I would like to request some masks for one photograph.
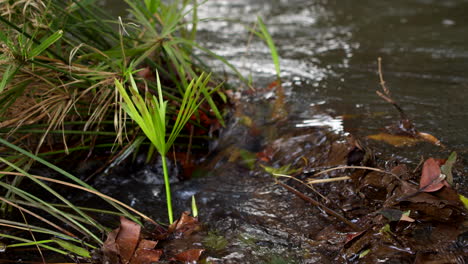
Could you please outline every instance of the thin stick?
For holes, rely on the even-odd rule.
[[[309,184],[325,183],[339,181],[343,181],[351,179],[349,176],[343,176],[341,177],[337,177],[326,179],[310,179],[306,182]]]
[[[378,57],[378,71],[380,82],[380,86],[381,86],[384,93],[380,92],[381,91],[376,91],[377,95],[386,101],[394,106],[400,114],[402,120],[403,119],[408,119],[402,108],[391,98],[390,92],[388,88],[386,87],[385,82],[383,76],[381,62],[382,61],[381,57]]]
[[[305,201],[315,206],[317,206],[321,208],[326,212],[331,215],[337,218],[352,228],[353,230],[358,231],[361,229],[356,225],[348,220],[344,217],[336,212],[310,197],[305,195],[294,188],[277,180],[276,179],[276,183],[287,189],[289,191],[295,194]]]
[[[393,174],[394,173],[389,172],[376,168],[364,166],[338,166],[340,167],[336,167],[325,170],[317,173],[312,176],[316,176],[324,174],[335,170],[346,169],[362,169],[375,171],[383,173],[392,175],[398,178],[397,175]]]
[[[382,59],[381,57],[378,57],[378,70],[380,82],[380,84],[382,88],[386,95],[390,96],[390,92],[388,88],[386,87],[385,82],[383,78],[382,69],[381,63]]]

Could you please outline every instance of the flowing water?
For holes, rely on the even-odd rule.
[[[207,223],[214,237],[224,237],[228,243],[224,248],[209,250],[210,260],[221,263],[332,263],[337,253],[329,252],[333,247],[333,237],[319,239],[321,230],[329,228],[329,217],[318,209],[308,205],[273,182],[272,178],[258,170],[250,170],[240,156],[258,152],[270,144],[284,144],[283,162],[298,162],[299,157],[306,156],[309,162],[324,165],[319,156],[331,149],[331,143],[350,133],[359,138],[378,133],[383,127],[397,121],[400,117],[392,106],[377,96],[375,91],[380,89],[377,71],[377,57],[382,57],[384,78],[394,98],[415,123],[417,129],[435,135],[448,148],[442,149],[426,142],[410,147],[397,148],[381,143],[374,143],[379,153],[414,165],[418,163],[422,155],[444,158],[453,150],[458,151],[460,164],[465,164],[468,147],[468,73],[468,25],[466,21],[467,1],[455,0],[334,1],[274,0],[209,0],[199,8],[200,18],[216,18],[199,23],[199,40],[204,46],[225,57],[245,75],[251,77],[256,88],[264,90],[275,77],[275,70],[267,46],[256,38],[251,39],[245,26],[253,26],[257,15],[262,17],[275,41],[281,58],[281,76],[286,97],[283,105],[287,114],[287,121],[272,121],[271,115],[275,94],[268,92],[259,92],[253,96],[245,96],[240,99],[241,114],[235,116],[217,143],[216,150],[207,160],[215,159],[205,177],[173,185],[178,211],[189,209],[190,196],[196,195],[202,221]],[[103,191],[109,193],[120,193],[122,199],[159,219],[164,214],[162,185],[154,179],[159,171],[156,165],[128,171],[124,189],[107,182]],[[461,165],[455,179],[461,193],[468,194],[467,166]],[[227,73],[233,86],[239,85],[234,76],[224,64],[206,57],[211,67],[219,73]],[[251,118],[259,132],[253,134],[252,129],[241,122],[242,115]],[[354,194],[342,186],[346,196]],[[322,240],[327,240],[328,246],[323,246]],[[389,261],[384,257],[379,261]]]
[[[468,37],[465,33],[468,27],[465,21],[468,5],[467,1],[361,1],[357,4],[353,1],[245,1],[209,1],[201,8],[200,17],[219,17],[237,20],[252,25],[258,15],[263,17],[277,45],[281,57],[282,77],[289,93],[288,100],[292,108],[291,113],[298,125],[315,124],[313,111],[320,110],[331,115],[323,121],[338,130],[360,135],[374,133],[398,117],[397,112],[374,93],[378,88],[377,57],[382,57],[384,78],[395,99],[414,121],[418,129],[435,135],[451,148],[465,154],[467,150],[468,106],[466,102],[468,77],[465,70],[468,65]],[[265,44],[254,40],[248,44],[248,33],[236,22],[213,21],[199,24],[201,42],[219,54],[225,56],[245,73],[250,73],[258,86],[265,86],[273,77],[275,71]]]

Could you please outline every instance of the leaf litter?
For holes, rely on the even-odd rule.
[[[175,248],[170,246],[174,241],[187,239],[192,234],[200,229],[200,224],[196,218],[190,216],[188,212],[184,212],[181,217],[166,229],[161,226],[157,226],[151,234],[143,234],[141,226],[134,222],[129,220],[124,217],[120,217],[120,226],[109,233],[105,242],[101,249],[102,256],[96,256],[102,263],[123,264],[148,264],[157,262],[161,260],[174,261],[180,261],[186,263],[196,263],[205,249],[198,246],[194,246],[189,244],[189,248],[183,247],[179,247]],[[161,248],[157,247],[162,244]]]
[[[331,222],[341,222],[343,226],[324,228],[315,238],[324,242],[318,244],[317,250],[341,251],[332,261],[339,263],[375,263],[384,260],[414,261],[414,263],[463,263],[460,259],[468,259],[468,252],[465,246],[456,242],[468,232],[468,225],[466,220],[468,199],[452,188],[453,180],[452,169],[458,156],[453,151],[447,159],[427,158],[420,170],[410,171],[405,164],[388,165],[386,161],[379,158],[361,142],[351,137],[345,142],[332,141],[326,150],[315,149],[315,154],[304,151],[296,151],[292,154],[282,152],[293,149],[302,150],[295,139],[303,136],[298,131],[283,135],[258,153],[258,160],[265,171],[277,176],[274,172],[285,169],[292,170],[297,169],[293,176],[288,175],[283,179],[274,178],[278,184],[302,199],[323,210]],[[391,104],[399,111],[401,119],[397,124],[385,128],[385,132],[368,136],[368,139],[383,141],[397,147],[410,146],[423,141],[445,148],[437,138],[427,133],[418,131],[402,109],[392,98],[382,76],[379,58],[379,70],[382,92],[377,91],[378,95]],[[332,181],[333,187],[315,187],[314,192],[319,191],[318,197],[309,190],[314,182],[330,182],[332,178],[347,180],[351,180],[353,193],[346,196],[347,191],[338,191],[349,186]],[[331,178],[321,181],[315,178],[319,176]],[[341,241],[336,245],[330,245],[330,241]],[[305,163],[300,160],[310,160],[313,156],[312,162]],[[306,130],[303,134],[315,132]],[[317,173],[321,167],[324,173]]]

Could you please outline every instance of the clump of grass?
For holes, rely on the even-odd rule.
[[[0,225],[31,234],[29,239],[24,234],[15,236],[3,232],[0,236],[18,242],[8,244],[7,247],[35,246],[49,249],[61,254],[74,254],[88,259],[88,250],[102,245],[101,233],[106,233],[109,229],[87,214],[94,209],[78,207],[56,190],[56,184],[92,193],[101,197],[116,210],[111,212],[102,210],[98,212],[123,215],[137,222],[150,219],[117,201],[100,193],[87,183],[48,161],[52,159],[69,158],[90,153],[100,146],[124,157],[144,143],[140,131],[146,135],[163,160],[169,221],[173,223],[173,216],[166,160],[167,153],[189,121],[197,125],[197,111],[211,112],[223,125],[223,114],[213,97],[225,98],[218,86],[220,81],[205,68],[194,54],[194,50],[198,49],[220,60],[245,80],[231,64],[196,42],[197,16],[198,1],[125,0],[132,18],[115,19],[98,7],[97,0],[80,1],[44,0],[2,1],[0,8],[0,83],[0,160],[0,202],[2,211],[5,215],[14,209],[22,213],[24,222],[0,220]],[[63,179],[50,179],[28,173],[34,163],[39,163],[60,174]],[[260,28],[259,36],[265,39],[271,50],[279,77],[279,60],[271,38],[259,18]],[[42,199],[40,195],[25,189],[22,180],[32,183],[48,195],[52,201]],[[143,69],[158,77],[154,80],[147,76],[135,80],[133,75]],[[27,219],[34,217],[48,227],[29,225]],[[126,118],[126,113],[138,124],[137,128]],[[91,240],[83,244],[82,236]],[[50,239],[53,235],[64,239]]]
[[[39,195],[4,181],[0,181],[0,187],[6,192],[6,196],[0,196],[0,200],[4,205],[8,205],[18,210],[23,217],[24,223],[16,221],[1,220],[0,225],[6,227],[31,233],[32,239],[27,239],[23,237],[0,232],[0,237],[20,242],[7,244],[5,248],[24,247],[35,245],[64,255],[71,253],[83,257],[89,257],[89,251],[81,246],[82,242],[79,238],[84,236],[90,238],[90,243],[85,243],[89,249],[101,246],[103,242],[97,232],[107,233],[109,230],[86,213],[87,209],[81,208],[75,205],[58,192],[59,188],[51,186],[46,183],[54,183],[89,192],[101,197],[115,208],[116,212],[111,213],[125,216],[137,222],[142,223],[129,210],[146,220],[153,221],[139,212],[97,191],[92,187],[74,176],[43,159],[1,138],[0,144],[20,154],[28,157],[59,173],[70,180],[76,182],[76,184],[51,178],[33,175],[11,162],[6,158],[0,157],[0,161],[4,166],[0,174],[1,179],[5,180],[8,176],[15,176],[21,178],[25,178],[34,183],[57,200],[60,204],[53,204],[41,198],[43,194]],[[32,217],[37,222],[41,222],[49,226],[49,229],[28,224],[28,218]],[[54,238],[37,240],[36,238],[45,236],[54,237],[58,236],[63,239]],[[110,213],[104,210],[95,209],[90,211],[105,213]],[[49,219],[53,217],[56,221]],[[5,197],[9,194],[9,198]]]
[[[89,192],[100,196],[116,209],[113,214],[123,215],[137,222],[147,218],[122,204],[96,191],[87,183],[46,160],[59,159],[71,154],[77,156],[90,153],[97,147],[105,148],[126,157],[141,144],[146,144],[140,135],[142,130],[158,151],[165,165],[165,155],[180,135],[184,126],[197,111],[211,112],[223,125],[222,112],[213,97],[219,94],[223,97],[216,77],[203,73],[206,69],[198,63],[193,51],[199,49],[218,58],[235,70],[228,62],[196,43],[197,1],[175,1],[165,2],[157,0],[126,1],[133,19],[114,19],[99,8],[96,1],[18,0],[0,4],[0,98],[0,188],[0,203],[5,215],[14,210],[25,214],[24,223],[20,221],[4,223],[7,227],[31,233],[30,239],[24,235],[12,236],[6,233],[0,235],[19,243],[10,243],[6,247],[35,246],[53,250],[61,254],[72,253],[83,257],[87,255],[80,248],[99,247],[103,242],[99,233],[106,233],[109,229],[90,216],[88,210],[77,206],[57,191],[57,184]],[[40,163],[60,174],[63,179],[53,183],[48,179],[28,172],[34,163]],[[132,74],[141,69],[146,69],[159,79],[144,78],[144,88],[137,86]],[[139,115],[144,114],[143,122],[139,122],[134,118],[139,127],[135,127],[125,116],[133,102]],[[50,201],[24,187],[23,181],[36,185],[51,197]],[[173,222],[167,168],[164,169],[168,203],[169,222]],[[59,233],[62,238],[69,239],[77,248],[57,240],[43,239],[44,236],[54,236]],[[49,227],[32,228],[25,220],[31,217]],[[131,97],[124,97],[126,81],[130,81]],[[90,238],[89,245],[85,247],[78,245],[82,237]],[[189,121],[198,126],[197,117]],[[186,19],[190,13],[192,19]]]

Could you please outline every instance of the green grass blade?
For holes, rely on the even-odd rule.
[[[191,204],[192,212],[193,217],[197,217],[198,215],[198,208],[196,203],[195,196],[193,195],[191,200]]]
[[[59,254],[68,255],[68,254],[69,253],[51,246],[46,245],[43,243],[47,243],[54,242],[51,240],[33,241],[15,236],[2,233],[0,233],[0,237],[2,237],[19,241],[25,242],[26,243],[17,244],[7,245],[7,248],[13,247],[26,246],[32,246],[37,245],[46,249],[59,253]]]
[[[13,45],[11,40],[4,34],[3,30],[0,30],[0,39],[9,49],[13,51],[15,50],[15,46]]]
[[[9,226],[18,229],[30,232],[46,234],[52,236],[58,237],[71,241],[78,243],[82,243],[88,247],[93,248],[91,249],[96,249],[97,247],[91,244],[84,242],[83,241],[67,235],[62,233],[58,232],[45,228],[32,225],[19,222],[16,222],[3,219],[0,219],[0,225]]]
[[[91,258],[90,252],[87,250],[81,247],[74,245],[74,244],[64,240],[57,238],[52,238],[52,241],[56,243],[69,252],[70,252],[76,255],[86,258]]]
[[[39,55],[53,44],[63,36],[63,32],[62,30],[58,30],[50,36],[41,42],[41,44],[35,47],[29,54],[29,59],[31,59]]]
[[[20,68],[22,66],[18,66],[14,64],[9,64],[5,70],[3,74],[2,81],[1,79],[0,86],[0,93],[3,92],[4,89],[12,79],[13,77],[17,72]]]
[[[208,89],[202,89],[202,92],[211,109],[215,115],[217,119],[224,128],[225,124],[224,119],[219,110],[216,104],[213,100],[210,94],[207,90]],[[219,89],[222,84],[221,84],[214,89],[215,90]]]
[[[74,181],[80,185],[87,188],[91,190],[95,190],[94,188],[76,177],[62,169],[51,163],[13,144],[9,142],[2,138],[0,138],[0,144],[6,145],[8,147],[42,164]],[[137,223],[141,223],[137,218],[121,207],[110,201],[105,200],[110,204],[120,211],[120,212],[124,213],[126,217]]]
[[[218,55],[212,51],[208,49],[203,47],[197,43],[186,39],[177,38],[179,39],[173,41],[174,44],[178,43],[182,43],[191,46],[195,47],[200,50],[213,57],[224,63],[224,64],[234,72],[241,81],[247,84],[248,80],[243,76],[235,66],[230,63],[223,57]]]
[[[260,30],[262,34],[263,38],[266,42],[270,50],[271,56],[274,63],[277,76],[278,79],[280,79],[280,73],[281,73],[280,69],[280,65],[278,53],[275,45],[273,40],[266,27],[263,21],[259,16],[257,19]]]
[[[82,216],[86,220],[88,224],[92,225],[102,231],[105,229],[93,219],[76,207],[69,201],[50,187],[39,180],[33,177],[25,171],[19,168],[15,165],[8,161],[0,157],[0,161],[4,162],[6,164],[26,176],[30,179],[53,195],[66,204],[77,213]],[[59,210],[47,203],[43,202],[44,205],[53,210],[60,213],[63,216],[76,225],[80,227],[89,235],[95,239],[99,243],[103,243],[99,238],[86,228],[77,222],[75,221]]]

